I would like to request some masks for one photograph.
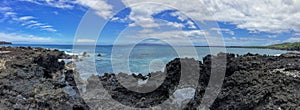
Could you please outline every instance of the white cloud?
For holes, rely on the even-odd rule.
[[[10,33],[4,33],[0,32],[1,40],[8,41],[15,43],[48,43],[53,42],[53,39],[50,37],[42,37],[31,35],[22,34]]]
[[[57,30],[53,28],[54,27],[46,24],[47,23],[42,23],[36,20],[38,18],[36,18],[32,16],[23,16],[19,17],[18,18],[17,13],[13,12],[13,10],[9,7],[0,7],[0,14],[3,14],[3,18],[1,20],[0,18],[0,22],[7,21],[9,22],[7,23],[18,23],[16,24],[20,23],[21,26],[25,26],[27,28],[35,28],[46,31],[52,32],[56,32]]]
[[[188,17],[182,15],[182,13],[178,11],[174,11],[176,12],[172,12],[170,15],[174,17],[178,17],[176,18],[182,21],[184,21],[188,19]]]
[[[148,33],[153,33],[155,31],[152,29],[144,29],[138,32],[141,33],[145,33],[143,34]]]
[[[53,26],[46,25],[44,26],[40,26],[41,30],[44,30],[52,32],[57,32],[57,30],[53,28],[51,27]]]
[[[20,17],[19,20],[23,21],[27,21],[28,20],[34,19],[34,17],[32,16],[22,16],[24,17]]]
[[[26,25],[38,23],[38,21],[32,20],[25,22],[20,25],[24,26]]]
[[[110,21],[124,23],[129,22],[128,17],[122,18],[116,17],[114,17],[110,19]]]
[[[120,20],[120,18],[116,17],[114,17],[110,20],[112,21],[116,21]]]
[[[300,42],[300,36],[296,36],[292,37],[284,41],[285,42]]]
[[[140,26],[144,28],[148,28],[159,27],[160,25],[155,22],[151,15],[161,12],[165,10],[175,10],[170,7],[174,7],[185,14],[183,15],[177,12],[171,13],[179,19],[183,21],[187,19],[185,15],[199,21],[205,20],[214,21],[229,22],[237,25],[237,28],[246,29],[252,32],[262,32],[277,33],[288,32],[291,30],[298,32],[300,32],[300,22],[297,21],[300,19],[300,0],[271,0],[273,1],[265,0],[221,0],[194,0],[190,1],[182,0],[171,1],[151,0],[146,1],[149,4],[145,4],[145,1],[137,0],[122,0],[126,7],[130,7],[132,11],[128,17],[135,22],[129,26]],[[112,5],[108,4],[106,0],[48,0],[44,1],[36,0],[22,0],[29,2],[42,5],[45,5],[58,8],[71,9],[77,4],[91,8],[95,10],[97,14],[106,19],[112,17],[114,13]],[[6,10],[8,9],[2,8],[0,10]]]
[[[172,6],[180,10],[170,14],[182,21],[186,21],[186,25],[190,28],[195,28],[195,24],[187,18],[189,17],[196,21],[214,21],[227,22],[236,25],[237,28],[242,29],[246,29],[253,33],[265,32],[272,33],[280,33],[294,31],[300,34],[300,0],[271,0],[273,1],[265,0],[225,0],[194,0],[190,1],[182,0],[170,1],[152,0],[148,0],[146,4],[142,3],[146,1],[136,0],[122,0],[126,7],[131,7],[131,12],[126,20],[131,20],[134,22],[128,25],[130,27],[139,26],[148,31],[146,31],[140,33],[138,36],[158,36],[166,38],[173,38],[179,42],[180,37],[197,37],[191,36],[189,32],[178,32],[174,31],[162,32],[157,32],[150,30],[154,28],[160,28],[160,26],[171,26],[177,28],[181,28],[184,24],[166,21],[158,23],[152,16],[166,10],[174,10]],[[112,5],[108,4],[106,0],[74,0],[70,1],[66,0],[48,0],[44,1],[36,0],[22,0],[41,5],[45,5],[58,8],[68,9],[72,9],[78,4],[95,10],[98,15],[106,19],[108,19],[115,14]],[[21,24],[28,27],[37,27],[46,30],[55,32],[56,30],[51,26],[31,19],[27,19],[28,23]],[[231,43],[252,42],[252,43],[266,41],[265,39],[259,39],[255,38],[251,39],[232,37],[226,41],[231,40]],[[223,32],[232,35],[236,35],[231,29],[213,28],[218,33]],[[6,11],[8,17],[16,14],[8,10],[11,9],[4,8],[0,8],[0,11]],[[87,39],[81,39],[82,42],[94,42]],[[297,37],[293,37],[288,41],[300,39]],[[123,20],[118,18],[113,18],[110,20]],[[275,38],[275,36],[267,36],[270,38]],[[193,32],[197,36],[197,33]],[[276,40],[271,42],[277,42]]]
[[[120,41],[128,43],[134,43],[139,39],[143,39],[152,38],[159,39],[163,41],[166,41],[171,43],[175,43],[179,45],[190,45],[191,42],[198,43],[206,43],[205,35],[206,36],[208,36],[208,33],[204,31],[200,30],[193,30],[187,31],[177,30],[165,31],[159,32],[157,31],[156,30],[154,34],[152,30],[150,32],[151,34],[148,33],[143,30],[139,32],[138,32],[134,35],[129,34],[129,35],[124,34],[127,30],[119,37],[119,39]],[[131,32],[131,30],[127,31],[130,32]],[[154,43],[156,42],[151,42]],[[159,40],[158,42],[160,42]]]
[[[0,11],[3,12],[5,12],[11,10],[11,8],[9,7],[0,7]]]
[[[0,17],[0,22],[2,22],[6,20],[12,19],[16,19],[16,13],[14,12],[13,11],[10,7],[0,7],[0,15],[4,16],[1,18]]]
[[[23,1],[32,3],[36,4],[41,5],[52,7],[66,9],[72,9],[78,4],[92,9],[96,11],[96,15],[97,14],[105,19],[107,19],[113,16],[113,9],[112,5],[109,4],[105,1],[107,0],[44,0],[46,1],[40,0],[21,0]],[[54,14],[57,14],[57,12],[54,12]]]
[[[257,37],[236,37],[234,36],[229,38],[229,37],[214,36],[212,35],[208,32],[201,30],[190,30],[186,31],[182,30],[178,30],[158,31],[148,30],[150,31],[145,32],[142,30],[138,32],[134,32],[135,34],[133,35],[129,33],[125,33],[127,32],[131,32],[132,30],[126,30],[120,35],[119,40],[123,43],[127,43],[132,44],[137,42],[135,41],[140,41],[137,39],[146,39],[150,38],[161,39],[159,40],[151,40],[150,44],[151,43],[155,44],[158,43],[163,43],[160,41],[166,41],[164,42],[172,43],[178,45],[191,45],[192,42],[192,45],[214,45],[218,46],[223,45],[221,41],[225,40],[224,41],[225,45],[247,46],[254,45],[268,45],[272,44],[281,43],[282,41],[274,39],[261,38]],[[300,40],[300,36],[299,38],[295,38],[292,40]]]
[[[92,39],[77,39],[77,42],[80,43],[95,43],[96,41]]]
[[[161,25],[157,23],[156,23],[152,15],[159,13],[162,11],[168,9],[158,5],[149,5],[145,4],[147,5],[139,5],[131,7],[131,13],[130,13],[128,18],[134,22],[132,25],[133,26],[141,26],[143,28],[153,28],[158,27]]]
[[[57,11],[53,11],[53,14],[58,15],[59,13]]]
[[[300,36],[300,33],[294,33],[294,36]]]
[[[6,12],[5,11],[4,16],[13,16],[17,14],[14,12]]]
[[[168,23],[165,25],[171,26],[177,28],[182,28],[186,26],[181,23],[173,22],[167,22]]]
[[[82,4],[80,5],[86,6],[95,10],[97,14],[106,19],[107,19],[113,16],[113,9],[112,5],[111,5],[106,2],[106,0],[76,0],[75,3]]]
[[[271,38],[277,38],[279,36],[275,35],[269,35],[266,37]]]
[[[163,11],[171,9],[168,7],[166,7],[161,4],[147,4],[133,5],[132,7],[130,3],[127,5],[130,6],[131,10],[131,11],[128,17],[129,21],[130,20],[134,22],[129,25],[131,27],[137,26],[141,27],[145,29],[150,28],[158,28],[162,26],[170,26],[173,28],[181,28],[185,27],[185,24],[177,22],[172,22],[165,20],[162,22],[158,19],[154,19],[153,16],[154,15],[162,12]],[[195,24],[189,20],[186,25],[190,26],[188,27],[191,28],[197,28],[193,25]],[[175,13],[178,14],[183,14],[181,13]],[[184,20],[183,17],[182,20]],[[174,16],[176,16],[175,14]]]
[[[20,0],[23,1],[28,2],[36,4],[41,5],[49,6],[58,8],[71,9],[74,7],[74,1],[72,0]]]
[[[38,21],[27,19],[26,20],[22,20],[23,23],[20,25],[25,26],[27,27],[25,28],[31,28],[29,29],[37,28],[38,29],[47,31],[52,32],[57,32],[57,30],[53,28],[53,26],[45,24],[46,23],[41,23]],[[22,18],[21,16],[20,20]]]
[[[187,24],[189,28],[196,29],[195,23],[193,23],[193,22],[189,20],[188,22],[187,20]]]
[[[198,1],[196,0],[190,1],[182,0],[172,1],[150,0],[146,1],[149,2],[153,2],[165,5],[169,5],[178,8],[178,10],[184,12],[184,14],[196,20],[200,21],[204,20],[215,21],[213,20],[224,22],[229,22],[237,25],[238,28],[245,29],[252,31],[268,32],[273,33],[277,33],[288,32],[291,30],[298,32],[300,32],[300,22],[297,21],[300,19],[300,0],[271,0],[273,1],[265,0],[225,0],[227,1],[221,0],[203,0]],[[136,0],[123,0],[127,7],[135,3],[141,3],[144,1]],[[162,5],[159,9],[173,9]],[[178,16],[183,20],[185,17]],[[151,5],[150,3],[145,5]],[[147,11],[143,13],[148,13]]]
[[[234,31],[231,30],[226,28],[212,28],[209,30],[217,31],[218,34],[222,34],[222,32],[232,35],[235,35]]]
[[[32,20],[36,18],[32,16],[23,16],[18,18],[17,18],[14,20],[21,22],[21,26],[26,26],[24,27],[32,29],[34,28],[46,31],[53,32],[57,32],[57,30],[53,28],[53,26],[45,24],[46,23],[42,23],[36,20]]]
[[[224,38],[225,43],[226,45],[237,46],[245,46],[260,45],[268,45],[280,43],[283,41],[271,39],[258,38],[248,37],[243,37],[239,38],[235,37],[230,37],[232,38]]]

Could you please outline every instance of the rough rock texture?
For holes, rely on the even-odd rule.
[[[70,58],[73,56],[69,56],[57,50],[49,50],[40,48],[20,47],[13,48],[11,47],[0,47],[0,51],[11,51],[8,53],[4,53],[0,54],[0,93],[0,106],[1,110],[9,110],[13,109],[28,110],[85,110],[89,109],[88,107],[80,96],[75,84],[75,81],[71,79],[78,73],[77,73],[69,69],[65,69],[65,64],[63,61],[59,62],[58,59]]]
[[[287,53],[288,54],[283,54],[279,57],[254,54],[248,54],[241,56],[234,57],[233,53],[228,55],[227,56],[226,76],[223,83],[221,91],[218,96],[214,102],[209,108],[212,110],[237,109],[244,110],[263,110],[276,109],[280,110],[293,109],[300,109],[300,92],[300,80],[299,73],[300,75],[299,66],[300,68],[299,54]],[[193,109],[200,104],[199,99],[203,98],[200,91],[200,95],[196,95],[195,100],[191,101],[186,109]],[[205,67],[210,65],[204,65]],[[210,87],[205,89],[211,89]],[[279,71],[279,69],[282,70],[284,71]]]
[[[271,56],[254,54],[238,55],[221,53],[216,56],[208,55],[204,57],[202,62],[192,59],[185,58],[181,59],[177,58],[168,63],[164,72],[153,72],[146,76],[140,75],[129,75],[124,73],[114,74],[105,74],[102,76],[91,76],[87,81],[86,90],[82,91],[81,98],[79,93],[83,88],[78,89],[78,80],[76,84],[75,79],[80,79],[78,74],[74,69],[75,65],[72,63],[66,63],[57,59],[73,58],[57,50],[49,50],[40,48],[20,47],[16,48],[6,47],[0,47],[0,108],[4,110],[17,109],[28,110],[62,110],[113,109],[173,109],[188,109],[235,110],[262,110],[266,109],[289,110],[300,110],[300,59],[300,54],[291,53],[283,54],[279,56]],[[178,92],[177,90],[188,92],[185,90],[192,90],[193,86],[196,91],[194,97],[190,100],[182,100],[178,102],[173,94]],[[224,80],[220,79],[223,83],[222,85],[214,85],[209,88],[208,84],[211,78],[218,77],[224,75]],[[213,90],[208,94],[217,94],[217,86],[221,86],[220,92],[212,103],[209,96],[204,98],[208,100],[202,100],[206,91]],[[208,107],[199,107],[200,104],[205,104],[213,103]],[[195,77],[197,81],[195,86]]]
[[[187,102],[186,106],[181,107],[167,108],[170,109],[200,109],[223,110],[233,109],[234,110],[247,110],[276,109],[280,110],[291,109],[296,110],[300,109],[300,76],[299,78],[300,70],[300,54],[289,53],[278,56],[272,56],[253,54],[248,54],[240,56],[238,55],[221,53],[216,56],[209,55],[203,58],[203,63],[192,59],[175,59],[166,65],[166,68],[165,72],[152,73],[146,76],[136,75],[132,75],[133,76],[132,82],[138,82],[140,80],[150,80],[152,75],[165,74],[157,82],[162,81],[161,86],[157,89],[148,93],[140,93],[135,91],[131,88],[125,87],[118,82],[123,78],[128,79],[131,75],[124,74],[107,74],[98,77],[106,90],[113,99],[124,105],[139,108],[146,108],[155,106],[162,103],[167,98],[172,98],[172,93],[174,93],[174,88],[179,89],[177,88],[178,82],[178,77],[180,77],[181,71],[180,63],[189,60],[190,65],[198,64],[199,68],[199,80],[195,96]],[[212,95],[217,86],[221,86],[220,92],[212,103],[210,107],[198,107],[202,103],[207,103],[210,102],[206,100],[202,101],[205,91],[209,90],[213,90]],[[224,78],[223,85],[215,85],[210,88],[207,86],[211,77],[212,68],[216,69],[217,76],[219,74],[224,74]],[[87,89],[95,87],[95,84],[100,84],[96,80],[96,75],[89,79],[89,84]],[[220,61],[225,61],[220,59],[226,59],[225,65],[226,70],[222,71],[222,66]],[[212,67],[212,60],[214,60],[218,63]],[[191,68],[184,68],[188,70],[195,68],[192,65]],[[136,83],[133,83],[133,87],[137,86]],[[118,76],[123,76],[120,78],[115,78]],[[152,82],[147,82],[146,85]]]
[[[109,92],[113,99],[117,100],[125,105],[130,106],[141,108],[145,108],[157,105],[168,99],[170,95],[174,93],[176,88],[179,84],[181,72],[180,73],[181,67],[180,62],[180,59],[176,59],[172,61],[166,66],[166,72],[149,73],[148,78],[151,74],[151,76],[147,82],[147,83],[151,83],[149,86],[145,85],[144,88],[133,88],[138,86],[138,83],[134,83],[139,81],[140,80],[145,80],[145,78],[141,74],[137,75],[137,76],[133,74],[134,79],[132,79],[136,81],[128,81],[133,84],[132,88],[128,87],[126,88],[121,85],[114,74],[104,74],[106,75],[100,77],[100,81],[101,80],[104,87],[106,89],[110,90],[110,92]],[[156,81],[151,81],[155,76],[161,74],[165,74],[165,77],[160,77],[165,79],[163,81],[157,88],[156,86],[158,85],[153,85],[158,82]],[[191,59],[186,59],[183,61],[181,61],[187,64],[191,64],[189,63],[191,62],[187,60],[195,61]],[[151,88],[156,88],[149,92],[144,93],[140,93],[147,89],[153,89]],[[133,91],[131,90],[135,90],[137,89],[144,90],[142,91]],[[115,86],[114,89],[109,89],[113,87],[111,86]],[[128,79],[128,75],[127,78],[125,79]],[[125,99],[126,101],[123,100]]]

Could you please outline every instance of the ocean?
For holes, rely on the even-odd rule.
[[[87,52],[89,56],[85,57],[81,57],[82,61],[77,61],[75,62],[78,67],[78,69],[83,75],[83,77],[87,77],[92,74],[114,73],[118,73],[122,72],[131,74],[132,73],[138,74],[139,73],[146,75],[150,72],[163,71],[166,64],[175,58],[186,58],[193,58],[202,61],[202,58],[209,54],[213,54],[214,55],[220,52],[224,52],[237,54],[242,55],[247,53],[273,55],[277,56],[283,53],[292,52],[292,51],[279,50],[267,49],[243,48],[232,48],[208,47],[194,47],[182,46],[174,47],[163,45],[138,45],[134,47],[126,46],[77,46],[73,47],[72,45],[23,45],[25,44],[17,45],[13,45],[14,46],[24,46],[39,47],[53,49],[58,49],[64,51],[68,54],[80,55],[84,52]],[[101,57],[96,55],[101,54]]]

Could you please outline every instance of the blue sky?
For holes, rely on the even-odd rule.
[[[226,45],[266,45],[285,42],[293,42],[300,41],[300,2],[296,0],[274,0],[270,2],[267,0],[255,0],[243,1],[229,0],[225,1],[221,0],[210,0],[188,1],[183,0],[169,1],[150,0],[146,2],[138,0],[98,0],[94,1],[90,0],[47,0],[43,1],[37,0],[21,0],[17,1],[7,0],[2,0],[0,3],[0,40],[9,41],[21,44],[70,44],[77,42],[86,44],[95,43],[102,45],[108,45],[116,43],[125,44],[135,43],[142,38],[147,43],[162,43],[159,41],[165,41],[180,45],[207,45],[207,39],[211,39],[212,45],[221,45],[220,42],[212,42],[222,39]],[[83,36],[75,37],[79,24],[88,10],[100,19],[94,19],[107,23],[100,32],[100,36]],[[94,27],[87,27],[88,30]],[[192,43],[188,42],[188,38]]]

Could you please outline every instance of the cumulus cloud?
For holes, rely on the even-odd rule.
[[[286,32],[293,30],[299,32],[300,30],[300,22],[297,21],[300,19],[300,1],[296,0],[271,0],[273,1],[265,0],[242,0],[244,1],[238,0],[201,0],[199,1],[195,0],[187,2],[184,0],[171,1],[151,0],[146,1],[151,2],[159,3],[165,5],[173,6],[186,15],[196,20],[203,21],[203,20],[214,21],[229,22],[237,25],[237,27],[242,29],[246,29],[250,31],[255,31],[275,33],[279,33]],[[127,7],[131,4],[142,3],[144,1],[136,0],[123,0]],[[162,6],[158,9],[173,9],[166,7]],[[184,20],[186,17],[179,16],[180,19]]]
[[[158,23],[157,24],[152,15],[157,14],[168,8],[163,7],[159,5],[149,5],[145,4],[143,5],[139,5],[130,7],[131,9],[131,11],[128,17],[130,20],[134,22],[131,26],[141,26],[143,28],[153,28],[161,26]]]
[[[161,12],[165,10],[172,10],[176,9],[195,20],[202,21],[204,20],[213,21],[229,22],[237,25],[237,28],[246,29],[252,32],[262,32],[277,33],[288,32],[291,30],[298,32],[300,32],[300,22],[297,21],[300,19],[300,0],[271,0],[273,1],[265,0],[221,0],[194,0],[190,1],[182,0],[170,1],[152,0],[148,0],[147,2],[139,0],[122,0],[126,7],[130,7],[132,11],[129,17],[135,23],[129,26],[140,26],[144,28],[150,28],[159,26],[151,16],[153,14]],[[48,0],[44,1],[36,0],[21,0],[37,4],[50,6],[53,7],[71,9],[77,4],[91,8],[95,10],[97,14],[106,19],[113,16],[113,5],[108,4],[106,0]],[[177,17],[181,20],[185,20],[188,18],[181,15],[177,12],[172,14]]]
[[[107,19],[113,16],[113,9],[112,5],[109,4],[105,1],[107,0],[76,0],[75,3],[82,4],[80,5],[86,6],[90,8],[91,8],[96,11],[97,14],[106,19]]]
[[[149,31],[154,28],[160,28],[160,26],[169,26],[177,28],[180,28],[186,25],[190,28],[196,28],[195,23],[188,19],[190,18],[195,21],[209,21],[226,22],[237,26],[236,28],[249,30],[250,33],[256,33],[263,32],[277,34],[287,32],[291,32],[300,33],[300,1],[298,0],[222,0],[193,0],[189,1],[183,0],[169,1],[163,0],[148,0],[147,2],[139,0],[120,0],[124,3],[125,7],[130,7],[131,11],[127,19],[133,21],[133,23],[129,24],[129,27],[139,26],[148,31],[143,32],[148,34],[166,36],[166,38],[171,36],[175,37],[176,36],[185,37],[187,32],[179,32],[177,33],[173,31],[156,33],[155,31]],[[66,9],[72,9],[76,6],[79,5],[93,9],[97,14],[105,19],[111,18],[114,14],[113,5],[110,4],[105,0],[48,0],[44,1],[36,0],[22,0],[37,4]],[[182,24],[175,22],[157,22],[153,17],[153,15],[160,13],[166,10],[174,10],[174,9],[179,11],[172,12],[171,15],[178,18],[181,21],[186,21],[186,24]],[[29,27],[37,26],[54,32],[57,31],[51,26],[45,24],[47,23],[34,22],[35,20],[22,18],[31,23],[23,23],[22,25]],[[226,38],[234,43],[255,41],[260,42],[267,39],[243,39],[235,37],[233,38]],[[235,35],[233,30],[222,28],[221,29],[215,28],[211,28],[218,33],[226,33],[231,35]],[[10,12],[5,8],[0,8],[0,12],[6,10],[7,16],[15,16],[14,12]],[[296,40],[299,38],[297,37],[293,37],[288,41]],[[117,21],[122,19],[116,18],[112,18],[111,20]],[[278,36],[266,36],[270,38],[274,38]],[[143,35],[140,32],[140,36],[147,36]]]

